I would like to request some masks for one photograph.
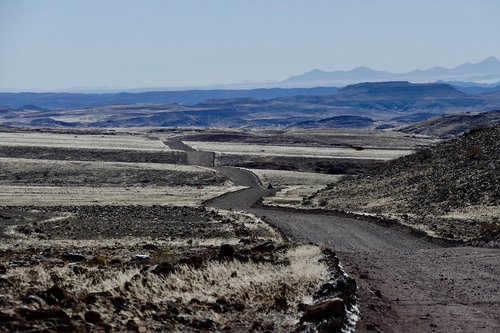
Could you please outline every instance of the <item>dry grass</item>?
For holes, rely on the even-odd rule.
[[[218,314],[208,307],[201,306],[189,317],[197,319],[212,318],[219,329],[227,322],[238,319],[244,322],[252,323],[255,318],[266,319],[283,328],[292,327],[297,320],[296,308],[299,303],[310,301],[310,297],[328,278],[327,265],[318,262],[322,255],[318,246],[303,245],[288,251],[282,258],[290,260],[290,265],[243,263],[238,261],[222,262],[207,262],[203,268],[197,269],[187,266],[181,266],[178,271],[167,276],[156,275],[151,273],[140,274],[138,269],[111,270],[100,267],[87,267],[85,274],[77,273],[68,265],[48,269],[42,265],[28,268],[15,268],[10,270],[5,278],[16,282],[18,290],[38,289],[43,290],[50,288],[54,283],[54,277],[60,278],[59,285],[78,298],[82,298],[91,293],[109,292],[113,296],[124,297],[129,303],[126,310],[120,312],[120,318],[133,318],[141,322],[148,322],[154,313],[141,310],[141,305],[146,303],[163,304],[168,301],[173,301],[187,304],[194,298],[203,303],[214,303],[219,299],[225,299],[245,305],[245,312]],[[79,314],[89,309],[97,310],[107,322],[116,322],[117,312],[103,299],[92,305],[88,305],[84,308],[72,309],[69,314]],[[284,295],[289,305],[288,310],[279,310],[273,309],[276,295]]]
[[[140,271],[140,267],[128,266],[109,266],[104,263],[114,258],[131,258],[134,254],[141,254],[142,245],[151,241],[145,238],[136,238],[97,240],[43,240],[27,237],[2,244],[0,248],[9,249],[16,243],[18,250],[36,248],[39,253],[51,250],[86,253],[90,249],[101,256],[104,265],[70,264],[46,259],[28,267],[9,268],[5,277],[17,286],[9,293],[7,303],[12,308],[19,305],[28,290],[46,290],[56,283],[75,299],[83,300],[89,295],[98,295],[96,301],[91,304],[79,301],[78,305],[64,310],[70,315],[82,316],[88,310],[98,311],[106,322],[123,329],[129,320],[152,330],[165,330],[165,323],[159,324],[155,318],[159,312],[153,308],[144,308],[148,303],[163,308],[170,302],[174,303],[181,309],[189,304],[192,310],[179,314],[189,322],[210,318],[214,324],[213,330],[218,331],[228,324],[240,323],[243,327],[250,327],[256,319],[273,324],[276,331],[289,331],[293,330],[300,314],[297,310],[298,304],[312,302],[312,294],[330,278],[327,265],[319,260],[324,256],[319,246],[307,245],[293,246],[276,253],[273,262],[243,262],[236,260],[211,260],[204,262],[201,267],[178,265],[176,271],[168,275],[160,275]],[[250,214],[231,211],[221,211],[222,220],[229,219],[247,230],[253,235],[261,234],[279,244],[282,240],[279,234],[260,219]],[[181,240],[152,242],[168,255],[170,249],[184,253],[189,253],[203,246],[216,247],[228,243],[227,239],[211,238],[188,243]],[[219,299],[230,304],[239,304],[244,307],[244,311],[229,308],[222,312],[214,311],[212,305],[216,305]],[[119,311],[110,303],[113,298],[126,299],[126,306]],[[289,305],[285,308],[276,308],[275,297],[284,297]],[[168,328],[172,331],[183,331],[187,328],[177,322]],[[83,271],[75,270],[74,266],[83,267]]]
[[[0,201],[4,205],[36,205],[43,206],[66,205],[125,205],[129,204],[146,205],[181,205],[198,206],[203,202],[228,192],[236,191],[244,187],[231,185],[223,186],[205,186],[201,188],[192,186],[162,187],[106,187],[102,188],[90,187],[68,187],[38,186],[20,186],[0,185]]]
[[[323,174],[307,172],[302,172],[279,170],[257,169],[247,169],[257,176],[263,185],[270,183],[275,187],[298,185],[326,185],[337,181],[342,177],[338,175]]]
[[[108,149],[142,150],[153,151],[166,151],[171,150],[158,140],[150,140],[143,136],[121,135],[82,135],[64,134],[42,133],[22,133],[0,132],[0,145],[9,146],[23,146],[46,147],[79,148]]]
[[[10,158],[0,157],[0,170],[11,169],[26,170],[35,169],[52,168],[74,170],[88,169],[97,171],[106,170],[134,169],[143,170],[151,170],[172,171],[189,172],[193,173],[208,172],[213,173],[214,171],[208,168],[196,166],[192,166],[176,164],[150,163],[107,162],[103,161],[77,161],[55,160],[30,159],[18,158]]]
[[[275,170],[257,169],[247,169],[256,175],[264,186],[270,183],[276,188],[281,189],[272,196],[264,197],[263,203],[267,205],[290,207],[303,208],[302,204],[304,199],[312,195],[318,191],[324,188],[329,184],[337,182],[342,176],[338,175],[321,174],[315,173]]]
[[[218,153],[238,155],[276,156],[293,156],[325,158],[359,159],[382,160],[388,160],[413,153],[411,149],[365,149],[360,151],[349,148],[335,148],[313,147],[289,146],[260,145],[256,144],[223,143],[219,142],[196,142],[186,141],[185,143],[191,146],[195,149],[200,150],[214,151]]]

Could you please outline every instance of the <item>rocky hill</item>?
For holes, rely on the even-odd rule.
[[[363,175],[352,178],[346,178],[311,197],[305,200],[307,205],[349,211],[371,213],[398,219],[404,223],[433,235],[441,237],[496,245],[500,245],[500,124],[492,127],[473,130],[459,137],[441,143],[435,146],[387,163]]]
[[[488,126],[500,124],[500,110],[495,110],[495,111],[479,113],[464,113],[439,116],[409,125],[400,129],[399,131],[406,133],[426,135],[447,138],[462,134],[474,128],[482,126]]]

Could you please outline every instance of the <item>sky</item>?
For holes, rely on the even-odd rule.
[[[0,0],[0,91],[59,91],[85,89],[127,89],[143,87],[189,87],[246,82],[278,81],[314,69],[332,71],[364,66],[379,70],[402,72],[435,66],[454,67],[467,61],[478,62],[489,56],[500,58],[500,0],[329,0],[171,0]]]

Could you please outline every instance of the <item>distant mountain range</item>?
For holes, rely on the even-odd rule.
[[[298,90],[307,94],[274,98],[234,97],[204,100],[207,96],[197,99],[204,101],[192,104],[152,103],[151,98],[165,98],[161,93],[143,94],[124,94],[97,96],[104,99],[105,103],[91,106],[61,107],[70,103],[82,103],[75,94],[56,94],[51,101],[57,108],[42,108],[40,103],[33,103],[34,99],[21,101],[36,104],[17,107],[8,106],[0,107],[0,125],[117,127],[146,126],[192,127],[283,128],[298,127],[359,128],[382,129],[393,127],[398,127],[441,115],[468,112],[482,112],[500,109],[500,90],[479,95],[472,95],[458,90],[449,84],[439,83],[425,83],[415,84],[403,81],[394,82],[362,83],[348,86],[340,89]],[[135,95],[141,96],[143,103],[132,103],[138,100]],[[0,94],[0,104],[7,104],[4,99]],[[133,97],[130,104],[124,104],[128,99]],[[282,89],[274,92],[283,93]],[[84,103],[92,103],[91,99]],[[121,103],[116,103],[122,97]]]
[[[276,88],[264,89],[230,90],[219,89],[213,90],[160,91],[153,91],[134,93],[47,93],[35,93],[31,92],[11,93],[0,93],[0,105],[18,108],[28,105],[52,109],[77,108],[93,107],[107,105],[150,104],[196,104],[211,99],[255,98],[264,100],[291,96],[304,95],[327,95],[335,92],[339,89],[332,87],[317,87],[313,88]]]
[[[405,73],[394,73],[374,70],[366,67],[359,67],[345,71],[332,71],[330,72],[316,69],[297,76],[293,76],[283,81],[276,83],[276,86],[285,87],[342,86],[355,83],[364,82],[395,81],[409,81],[415,83],[423,83],[439,81],[451,82],[456,81],[482,83],[494,83],[500,81],[500,60],[494,57],[489,57],[478,63],[465,63],[454,68],[435,67],[425,70],[415,70]]]

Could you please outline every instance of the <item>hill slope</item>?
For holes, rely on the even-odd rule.
[[[443,142],[430,149],[424,150],[387,163],[377,169],[356,178],[345,179],[316,194],[311,200],[310,205],[350,211],[365,212],[397,217],[404,223],[442,237],[455,239],[476,240],[486,237],[495,238],[498,246],[500,239],[500,125],[493,127],[475,130],[454,139]]]
[[[445,138],[462,134],[476,127],[500,124],[500,110],[495,111],[472,114],[463,113],[447,115],[435,117],[419,122],[413,124],[400,129],[400,132],[433,136]]]
[[[175,91],[151,91],[136,93],[105,93],[101,94],[91,93],[34,93],[30,92],[16,93],[0,93],[0,105],[6,105],[14,108],[18,108],[24,105],[31,104],[46,108],[58,108],[62,109],[77,108],[82,108],[103,105],[118,105],[146,103],[157,104],[169,104],[173,103],[186,104],[195,104],[210,99],[253,98],[263,99],[263,100],[283,97],[301,95],[324,95],[333,93],[338,89],[331,87],[316,87],[314,88],[299,88],[285,89],[279,88],[244,90],[197,90]]]

